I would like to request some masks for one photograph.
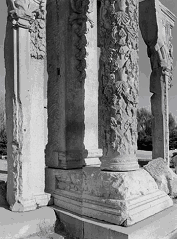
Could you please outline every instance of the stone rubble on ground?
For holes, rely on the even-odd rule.
[[[165,192],[170,195],[170,196],[175,197],[177,196],[177,176],[173,171],[172,169],[168,167],[167,163],[165,162],[163,158],[158,158],[151,161],[146,165],[144,167],[145,170],[153,177],[157,184],[159,189]]]

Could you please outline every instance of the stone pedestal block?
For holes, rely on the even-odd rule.
[[[70,237],[72,238],[85,239],[83,238],[92,239],[123,239],[155,239],[159,238],[168,239],[177,239],[177,216],[176,218],[177,210],[177,206],[175,205],[167,209],[129,227],[123,227],[115,225],[101,221],[90,218],[84,217],[62,209],[54,207],[54,209],[60,221],[65,225],[65,229]]]
[[[169,207],[173,205],[173,203],[169,196],[164,192],[158,189],[157,185],[149,173],[142,169],[130,172],[103,172],[97,167],[86,167],[79,170],[66,170],[68,171],[53,169],[46,169],[46,191],[52,194],[54,201],[54,205],[68,210],[75,213],[119,225],[129,226]]]

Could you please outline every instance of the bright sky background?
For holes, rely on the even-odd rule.
[[[140,79],[140,88],[139,103],[139,107],[145,107],[149,109],[150,109],[150,97],[151,95],[149,91],[149,79],[151,71],[150,66],[149,58],[147,57],[146,48],[146,47],[142,39],[140,33],[140,42],[139,57]],[[6,20],[7,14],[6,1],[4,0],[0,0],[0,55],[0,89],[0,99],[2,95],[4,98],[5,90],[5,81],[4,83],[5,77],[4,60],[4,56],[3,47],[5,34]],[[169,110],[175,117],[177,121],[177,20],[172,32],[173,37],[174,55],[174,75],[173,86],[169,91]],[[168,8],[177,16],[177,0],[161,0],[162,4],[163,4]]]

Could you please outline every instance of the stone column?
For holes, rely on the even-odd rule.
[[[160,157],[164,158],[166,162],[170,163],[169,162],[169,120],[168,99],[168,88],[169,90],[168,81],[168,77],[169,77],[166,70],[160,67],[161,68],[156,69],[152,69],[153,71],[152,70],[150,81],[151,81],[150,88],[150,92],[154,94],[151,97],[151,110],[153,118],[152,121],[152,144],[153,148],[152,153],[152,158],[154,159]]]
[[[45,3],[40,1],[25,3],[7,1],[9,14],[7,23],[5,43],[6,90],[6,94],[7,142],[8,171],[7,190],[7,198],[11,211],[26,211],[35,209],[41,206],[47,205],[50,196],[44,193],[44,172],[45,168],[44,157],[44,130],[43,81],[43,60],[45,52],[45,24],[44,20],[45,8]]]
[[[73,0],[59,1],[55,1],[49,0],[47,6],[47,52],[48,62],[47,60],[49,80],[48,81],[48,143],[46,149],[46,165],[50,168],[61,168],[66,169],[81,168],[85,165],[100,163],[99,158],[102,154],[102,151],[98,149],[98,81],[97,58],[97,26],[96,1],[91,1],[83,0],[77,1]]]
[[[153,117],[152,128],[152,142],[153,146],[152,157],[153,158],[163,157],[169,165],[169,122],[168,99],[168,91],[171,85],[172,78],[173,62],[172,50],[171,37],[171,30],[174,25],[175,17],[170,11],[157,0],[152,0],[150,1],[142,1],[140,4],[140,27],[143,38],[147,46],[148,53],[151,63],[152,72],[150,78],[150,92],[153,93],[151,100],[151,108]]]
[[[120,171],[126,171],[135,170],[139,168],[136,156],[137,144],[137,124],[136,113],[138,101],[139,80],[138,77],[139,72],[138,65],[138,1],[129,1],[128,4],[125,0],[117,1],[105,1],[101,1],[100,16],[99,44],[101,49],[99,83],[99,111],[100,139],[100,144],[103,149],[103,154],[101,167],[103,170]]]
[[[136,111],[138,96],[138,0],[128,0],[102,0],[98,10],[100,18],[99,25],[99,44],[101,48],[99,84],[99,115],[100,145],[103,149],[104,156],[101,160],[101,169],[93,164],[79,169],[78,168],[83,166],[82,158],[73,157],[69,158],[71,149],[83,150],[82,144],[87,149],[97,146],[97,78],[96,58],[92,54],[96,54],[97,43],[95,33],[96,22],[92,21],[96,8],[95,1],[69,1],[61,1],[55,2],[51,0],[47,8],[48,16],[47,20],[49,25],[47,29],[48,47],[48,70],[49,74],[48,97],[48,104],[49,134],[46,158],[48,167],[46,171],[46,190],[51,193],[54,199],[54,205],[78,214],[123,226],[129,226],[171,206],[173,202],[167,194],[159,190],[152,176],[143,169],[139,169],[136,157],[137,134]],[[59,156],[62,148],[64,152],[64,157]],[[87,24],[85,32],[84,20]],[[68,18],[72,24],[68,25]]]

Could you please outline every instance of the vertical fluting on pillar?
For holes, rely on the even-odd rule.
[[[101,168],[106,170],[123,171],[135,170],[139,168],[136,156],[137,144],[137,124],[136,113],[138,101],[139,78],[138,57],[138,0],[132,0],[127,1],[123,0],[101,0],[100,15],[99,43],[101,51],[100,61],[99,82],[99,141],[100,145],[103,149],[103,154]]]

